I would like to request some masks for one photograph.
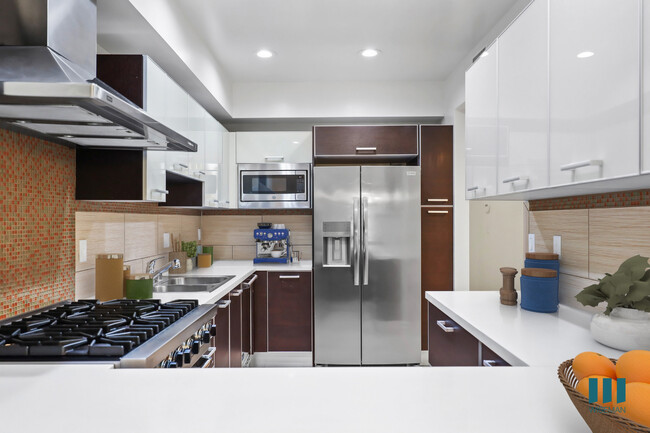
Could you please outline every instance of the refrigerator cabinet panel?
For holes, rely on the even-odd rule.
[[[360,255],[360,167],[313,167],[314,202],[313,234],[314,262],[314,362],[318,365],[361,365],[361,355]]]
[[[362,234],[362,307],[361,317],[362,365],[420,364],[420,294],[421,280],[420,257],[421,246],[420,229],[420,168],[408,166],[365,166],[361,168]]]

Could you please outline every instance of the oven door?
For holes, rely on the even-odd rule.
[[[308,164],[300,164],[306,167],[293,167],[289,164],[281,169],[272,169],[264,165],[246,165],[242,164],[239,168],[239,207],[244,208],[310,208],[309,194],[310,186],[309,178],[310,170]]]

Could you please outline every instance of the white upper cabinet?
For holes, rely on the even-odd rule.
[[[498,175],[497,192],[500,194],[548,186],[548,8],[548,0],[535,0],[498,39]],[[474,151],[475,144],[471,142],[470,148]]]
[[[173,129],[180,134],[190,138],[188,121],[189,95],[176,83],[170,78],[166,85],[167,95],[167,126]],[[189,163],[190,159],[189,152],[171,151],[166,151],[166,169],[169,170],[180,172],[186,175],[190,175]]]
[[[640,28],[640,0],[550,0],[550,185],[557,185],[639,174],[639,168]]]
[[[236,132],[236,163],[312,163],[312,135],[310,131],[271,131],[269,132]]]
[[[197,102],[192,98],[188,96],[188,107],[187,118],[188,126],[187,137],[191,140],[197,143],[197,152],[188,152],[189,175],[195,177],[202,178],[205,174],[206,129],[206,110]]]
[[[643,114],[643,129],[644,133],[643,137],[642,154],[642,171],[645,173],[650,173],[650,0],[643,0],[643,7],[643,69],[644,73],[643,78],[643,105],[644,109]]]
[[[497,98],[497,69],[498,43],[496,42],[486,49],[481,56],[468,70],[465,75],[466,85],[466,194],[467,199],[489,196],[497,193],[496,183],[497,179],[497,145],[498,141],[497,120],[498,111]]]
[[[225,156],[224,136],[227,136],[228,132],[220,123],[205,111],[205,150],[204,155],[205,161],[204,206],[213,207],[227,207],[227,197],[223,195],[223,190],[228,181],[228,172],[227,167],[224,163],[227,159]]]
[[[146,179],[146,200],[148,201],[165,202],[167,194],[166,186],[165,151],[157,151],[145,150],[144,155],[145,155]]]

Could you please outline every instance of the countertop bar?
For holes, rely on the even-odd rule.
[[[618,358],[623,352],[603,345],[595,341],[590,334],[589,325],[592,314],[561,305],[557,313],[537,313],[524,310],[518,306],[506,306],[500,304],[498,291],[480,292],[431,292],[426,292],[426,299],[510,364],[517,366],[545,366],[557,368],[562,362],[584,351],[594,351],[612,358]]]
[[[573,406],[558,380],[555,367],[505,368],[454,367],[288,368],[202,369],[105,369],[65,365],[2,365],[0,369],[2,430],[9,432],[93,433],[194,431],[303,433],[336,432],[420,432],[427,431],[452,432],[589,432],[588,428]]]

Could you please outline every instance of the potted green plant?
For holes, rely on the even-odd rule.
[[[650,350],[650,271],[647,257],[636,255],[624,261],[614,274],[608,274],[597,283],[585,288],[575,297],[582,305],[595,307],[604,302],[607,304],[605,311],[594,315],[590,326],[592,335],[597,341],[608,346],[625,351],[639,349]]]
[[[188,258],[187,261],[187,271],[191,270],[196,267],[197,243],[196,241],[187,241],[189,242],[181,241],[181,247],[182,251],[186,252]]]

